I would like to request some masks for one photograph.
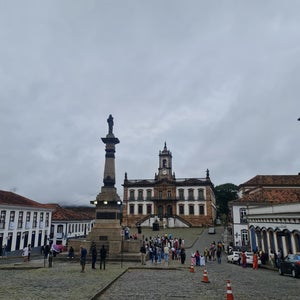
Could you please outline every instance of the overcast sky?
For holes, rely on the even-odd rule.
[[[216,185],[230,182],[238,185],[257,175],[296,175],[300,170],[300,97],[300,1],[208,1],[142,0],[88,1],[21,1],[0,0],[0,189],[14,192],[42,203],[53,202],[63,204],[88,205],[100,191],[103,181],[105,146],[100,139],[108,133],[107,119],[110,113],[114,118],[114,133],[121,141],[116,147],[116,185],[119,196],[123,198],[124,173],[128,172],[128,179],[153,179],[158,167],[158,155],[165,141],[173,156],[173,169],[177,178],[204,177],[208,168],[212,182]]]

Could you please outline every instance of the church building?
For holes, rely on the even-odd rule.
[[[154,222],[162,228],[181,227],[194,227],[210,225],[214,224],[216,217],[216,202],[212,183],[209,176],[209,172],[207,169],[205,178],[183,178],[185,179],[176,178],[172,168],[172,154],[167,148],[166,142],[163,149],[159,154],[159,161],[158,172],[153,179],[128,179],[126,172],[123,187],[123,226],[134,227],[138,225],[142,227],[152,227]]]

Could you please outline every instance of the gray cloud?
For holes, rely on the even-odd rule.
[[[130,178],[153,178],[158,166],[158,154],[165,141],[173,154],[173,168],[177,177],[204,177],[206,168],[210,169],[211,180],[217,185],[227,182],[239,184],[258,174],[297,174],[300,170],[299,143],[299,92],[300,64],[299,1],[289,1],[288,5],[280,1],[213,1],[90,1],[86,3],[79,1],[19,1],[12,3],[7,1],[0,4],[0,132],[1,139],[0,158],[1,189],[12,190],[40,202],[52,202],[86,204],[96,196],[102,185],[104,162],[104,146],[100,138],[107,134],[107,115],[112,114],[115,119],[114,133],[122,142],[117,146],[116,163],[118,193],[122,196],[122,184],[125,171]]]

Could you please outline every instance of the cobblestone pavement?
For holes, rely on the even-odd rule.
[[[120,299],[121,294],[123,299],[175,299],[213,299],[217,300],[226,299],[227,291],[227,279],[231,279],[231,285],[233,293],[235,299],[273,299],[277,300],[286,299],[299,299],[300,283],[299,279],[287,277],[281,277],[275,272],[268,270],[261,270],[243,269],[239,266],[228,264],[224,264],[218,265],[215,261],[207,265],[208,276],[210,283],[203,283],[203,267],[196,268],[195,273],[190,273],[187,268],[168,270],[155,270],[151,269],[137,270],[130,269],[122,276],[108,289],[96,299],[106,299],[113,300]]]
[[[214,238],[217,242],[221,238],[221,230],[219,227],[216,235],[208,235],[205,231],[195,243],[190,243],[193,247],[187,250],[187,263],[183,266],[177,261],[170,261],[170,266],[158,265],[153,265],[148,261],[146,268],[141,268],[140,264],[123,262],[122,267],[120,263],[108,263],[106,271],[98,269],[92,271],[90,263],[86,266],[87,273],[80,273],[80,266],[78,262],[72,262],[61,260],[54,260],[52,268],[44,268],[44,260],[36,260],[28,263],[6,264],[0,264],[0,299],[16,299],[16,300],[57,298],[62,299],[120,299],[124,300],[129,299],[172,299],[176,298],[183,299],[226,299],[226,279],[231,280],[232,291],[235,299],[256,299],[293,300],[299,298],[300,284],[300,279],[296,279],[286,276],[279,276],[276,272],[265,269],[254,270],[250,268],[243,269],[239,266],[226,263],[224,255],[221,265],[215,262],[208,262],[206,266],[210,283],[202,283],[204,267],[196,267],[194,274],[189,271],[190,260],[189,256],[192,251],[198,250],[202,251]]]
[[[90,299],[100,290],[106,287],[112,281],[125,271],[127,267],[124,265],[122,269],[119,264],[107,264],[107,270],[100,270],[100,268],[95,270],[91,269],[91,265],[87,265],[86,273],[80,273],[81,268],[79,263],[65,262],[53,263],[53,268],[43,268],[43,261],[32,261],[28,263],[35,267],[41,266],[41,268],[35,269],[26,268],[22,269],[18,267],[15,269],[0,269],[0,299],[18,299],[22,300],[33,299],[52,299],[56,298],[63,299]]]
[[[216,235],[208,235],[205,231],[191,248],[187,250],[187,261],[184,267],[178,262],[171,261],[170,269],[161,268],[160,265],[153,266],[148,261],[148,269],[130,269],[117,280],[102,294],[97,299],[106,299],[113,300],[120,299],[121,294],[123,300],[132,299],[187,299],[222,300],[226,299],[227,293],[227,280],[230,280],[234,299],[245,300],[256,299],[293,300],[299,299],[300,287],[300,279],[295,279],[287,276],[281,277],[278,273],[266,268],[262,268],[255,270],[249,267],[245,269],[237,265],[226,263],[226,255],[223,255],[221,265],[214,261],[208,262],[205,267],[208,273],[209,284],[202,282],[204,274],[204,267],[195,267],[195,273],[189,272],[190,254],[198,249],[201,253],[213,240],[217,241],[223,238],[222,233],[219,227]]]

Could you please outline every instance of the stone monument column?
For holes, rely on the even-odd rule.
[[[96,243],[98,250],[104,244],[108,251],[108,258],[113,259],[121,254],[121,244],[122,240],[120,223],[121,219],[121,200],[115,187],[115,145],[119,143],[119,139],[114,136],[113,131],[113,118],[111,114],[107,120],[108,124],[108,134],[102,140],[105,145],[105,161],[103,183],[104,184],[101,188],[101,191],[93,202],[96,206],[95,224],[87,239]]]

